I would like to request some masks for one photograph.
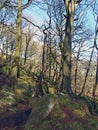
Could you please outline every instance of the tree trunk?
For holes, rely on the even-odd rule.
[[[81,47],[82,47],[80,43],[79,44],[79,49],[77,55],[76,61],[75,65],[76,63],[75,73],[75,77],[74,81],[75,87],[75,91],[73,92],[77,93],[77,79],[78,73],[77,75],[78,69],[78,64],[80,53]]]
[[[44,74],[44,70],[45,56],[45,47],[47,35],[45,33],[44,43],[43,47],[42,60],[42,69],[38,78],[38,84],[36,92],[37,96],[43,96],[44,94],[43,88]]]
[[[88,66],[85,77],[82,89],[79,95],[81,96],[84,92],[85,91],[85,87],[87,79],[89,73],[92,60],[94,51],[94,46],[93,46],[91,54],[90,60],[88,64]]]
[[[52,62],[52,58],[51,54],[52,52],[51,45],[51,41],[50,39],[49,51],[49,55],[48,53],[49,57],[49,79],[51,79],[51,68],[52,70],[51,66]]]
[[[18,0],[18,11],[16,25],[16,46],[15,50],[14,59],[12,63],[11,78],[11,86],[14,92],[16,91],[17,81],[17,76],[18,78],[20,71],[19,73],[20,63],[20,55],[22,40],[22,0]]]
[[[96,76],[95,83],[93,87],[93,97],[97,96],[94,94],[96,94],[96,90],[98,86],[98,51],[97,53],[97,65],[96,72]]]
[[[29,44],[31,40],[31,36],[27,35],[26,38],[26,44],[24,56],[24,66],[26,63],[27,59],[27,55]]]
[[[62,79],[62,83],[61,88],[62,88],[61,90],[68,93],[69,94],[73,93],[72,92],[71,87],[71,56],[72,40],[72,31],[74,20],[75,4],[74,0],[69,0],[71,1],[65,0],[67,1],[63,1],[65,2],[66,14],[66,22],[65,33],[65,37],[64,41],[60,46],[61,51],[62,55],[62,77],[63,75]]]

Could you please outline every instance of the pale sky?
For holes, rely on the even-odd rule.
[[[37,25],[41,26],[48,17],[45,11],[41,10],[39,7],[35,6],[31,5],[33,6],[31,6],[27,9],[23,11],[23,13],[26,17]],[[87,8],[84,14],[85,16],[85,18],[86,22],[85,27],[91,30],[93,34],[95,31],[95,24],[96,24],[94,20],[94,16],[92,12],[92,9],[91,8]],[[88,45],[91,44],[93,44],[93,40],[92,42],[90,41],[89,40],[89,44],[87,40]]]
[[[32,5],[27,9],[25,11],[24,9],[23,13],[25,16],[29,18],[29,20],[32,19],[30,20],[34,20],[35,23],[40,26],[41,25],[42,25],[47,18],[48,18],[46,13],[47,12],[40,9],[40,8],[35,5],[36,6]]]

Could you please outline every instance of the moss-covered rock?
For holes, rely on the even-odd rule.
[[[43,121],[51,112],[55,105],[56,103],[57,105],[57,101],[58,99],[56,95],[48,94],[50,95],[46,95],[39,99],[39,100],[35,105],[32,112],[31,113],[29,117],[25,126],[25,130],[27,130],[29,125],[29,127],[33,127],[31,126],[34,125],[36,124],[36,125]]]

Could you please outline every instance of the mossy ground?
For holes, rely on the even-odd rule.
[[[75,129],[80,130],[97,130],[98,128],[98,119],[97,119],[93,116],[87,113],[87,109],[86,111],[84,110],[89,108],[88,107],[86,103],[81,100],[80,101],[76,99],[73,100],[67,95],[64,96],[58,95],[58,102],[55,106],[54,108],[45,119],[40,121],[41,122],[37,122],[37,124],[33,124],[33,122],[31,127],[31,125],[29,126],[28,124],[28,128],[31,130],[53,130],[51,129],[56,130],[77,130]]]
[[[49,112],[47,116],[40,121],[34,124],[30,125],[28,123],[27,129],[25,130],[98,130],[98,116],[97,114],[93,115],[92,116],[90,112],[88,107],[92,105],[89,98],[83,98],[69,97],[66,93],[63,97],[61,94],[57,94],[58,101],[51,111],[52,112]],[[12,94],[14,93],[8,91],[8,87],[7,84],[9,83],[8,78],[6,75],[2,75],[0,78],[1,84],[3,86],[0,86],[2,88],[0,91],[0,130],[4,130],[2,129],[9,130],[24,130],[24,128],[27,123],[27,121],[31,112],[32,109],[32,112],[34,108],[39,100],[39,98],[32,97],[32,93],[36,86],[36,81],[34,80],[31,79],[33,78],[26,76],[22,76],[19,80],[17,88],[17,92],[16,94]],[[40,103],[38,103],[42,106],[47,103],[45,99],[44,102]],[[6,77],[6,81],[4,84],[4,77]],[[98,107],[96,107],[96,112],[98,108]]]

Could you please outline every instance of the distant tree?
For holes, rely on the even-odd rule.
[[[86,72],[84,81],[82,89],[79,95],[83,94],[85,90],[86,80],[87,82],[88,72],[89,74],[91,64],[94,51],[94,45],[91,52],[91,54],[90,59],[88,64],[87,71]]]
[[[31,35],[29,31],[27,34],[25,34],[25,38],[26,38],[25,44],[26,42],[25,51],[24,51],[24,65],[26,64],[26,60],[27,60],[27,55],[29,55],[27,53],[28,52],[28,48],[31,40]],[[30,30],[29,30],[30,31]]]
[[[45,52],[47,37],[47,30],[49,29],[50,25],[50,24],[49,25],[47,28],[46,25],[43,25],[43,29],[42,29],[44,36],[44,42],[43,46],[42,59],[41,70],[38,78],[38,82],[37,91],[36,90],[38,96],[39,95],[44,95],[43,86],[44,77],[45,67]],[[49,23],[50,23],[51,23],[51,18],[50,21]]]
[[[96,91],[98,84],[98,47],[97,42],[98,28],[98,15],[97,13],[97,18],[96,23],[95,32],[94,45],[97,51],[96,62],[97,60],[96,68],[95,81],[93,88],[93,94],[94,98],[96,95]]]

